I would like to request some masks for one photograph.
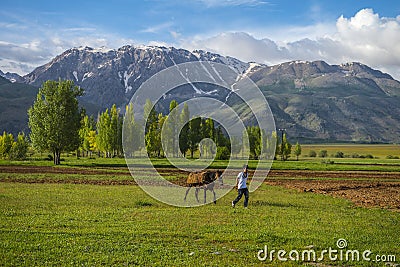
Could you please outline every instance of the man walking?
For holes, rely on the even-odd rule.
[[[237,202],[242,198],[243,194],[245,195],[244,206],[246,209],[248,205],[249,196],[249,192],[247,187],[248,169],[248,165],[244,165],[243,167],[243,171],[239,173],[239,174],[236,179],[236,184],[238,191],[238,195],[234,201],[232,201],[232,207],[234,208]]]

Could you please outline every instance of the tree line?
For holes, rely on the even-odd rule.
[[[76,151],[78,156],[91,156],[95,153],[104,157],[127,156],[133,156],[145,152],[151,157],[194,157],[197,152],[203,158],[228,159],[232,153],[236,158],[249,154],[251,159],[270,158],[274,151],[285,160],[290,156],[292,146],[288,141],[285,134],[280,141],[275,132],[269,133],[257,126],[248,126],[241,136],[227,137],[223,128],[210,118],[190,117],[189,107],[184,103],[182,110],[179,110],[177,101],[171,100],[168,114],[157,112],[150,100],[147,100],[143,108],[144,117],[147,118],[146,123],[135,118],[132,104],[126,105],[124,114],[114,105],[110,108],[98,114],[97,118],[86,115],[84,109],[79,109],[77,98],[83,94],[83,90],[79,87],[75,86],[72,81],[46,81],[39,90],[36,100],[33,105],[28,111],[29,118],[30,136],[33,147],[38,151],[52,151],[55,164],[60,164],[60,151]],[[301,154],[298,143],[295,150]],[[248,143],[242,141],[249,139]]]
[[[26,158],[29,146],[29,142],[27,137],[26,137],[24,133],[19,133],[15,141],[13,134],[9,133],[6,133],[4,130],[3,135],[0,135],[0,156],[2,159],[21,160],[22,160]]]

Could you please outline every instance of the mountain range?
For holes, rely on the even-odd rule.
[[[387,74],[356,62],[339,65],[330,65],[323,61],[293,61],[271,66],[252,62],[247,63],[231,57],[200,50],[190,51],[173,47],[143,46],[124,46],[118,49],[92,48],[88,47],[72,48],[57,56],[53,60],[22,77],[15,74],[0,72],[0,75],[14,82],[0,83],[0,100],[6,101],[3,96],[4,92],[15,86],[27,86],[29,92],[37,92],[37,88],[46,80],[70,79],[86,90],[81,102],[93,113],[116,104],[120,107],[124,106],[143,82],[161,70],[180,63],[196,61],[210,61],[228,65],[236,70],[239,76],[246,75],[256,83],[267,99],[273,113],[278,128],[285,128],[290,139],[305,142],[400,142],[400,83]],[[176,89],[172,97],[180,101],[205,93],[214,97],[227,100],[228,91],[210,86],[199,92],[188,86]],[[30,98],[31,94],[21,91],[5,104],[5,108],[13,102],[22,103],[21,97]],[[26,118],[20,121],[14,120],[15,128],[26,129]],[[9,120],[2,115],[0,119],[1,130],[6,129],[4,122]],[[26,105],[20,105],[21,113],[26,112]],[[168,101],[161,104],[166,111]],[[34,97],[30,100],[33,104]],[[236,100],[232,97],[231,102]]]

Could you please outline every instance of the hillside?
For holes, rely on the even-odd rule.
[[[330,65],[321,61],[316,62],[290,62],[270,67],[265,67],[253,73],[251,77],[263,91],[268,100],[275,117],[276,123],[279,127],[286,128],[290,136],[305,140],[328,141],[381,142],[400,142],[400,83],[388,75],[372,69],[365,65],[358,63],[352,63],[340,65]]]
[[[18,134],[18,132],[22,131],[26,133],[28,132],[28,127],[27,123],[28,121],[27,110],[33,103],[36,97],[38,91],[37,87],[31,85],[16,83],[12,83],[8,80],[0,76],[0,132],[6,131],[14,134]]]
[[[16,135],[20,132],[29,133],[27,111],[34,102],[38,92],[38,87],[30,85],[12,82],[0,76],[0,134],[4,131],[10,132]],[[97,105],[80,100],[80,105],[85,108],[86,112],[90,115],[96,115],[101,108]]]

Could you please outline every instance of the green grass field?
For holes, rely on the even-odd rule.
[[[273,261],[259,261],[256,253],[267,245],[269,249],[291,251],[315,250],[318,258],[322,250],[330,248],[337,249],[336,242],[340,237],[348,241],[347,249],[363,251],[372,250],[370,257],[373,261],[376,255],[396,255],[396,264],[400,264],[400,213],[380,208],[365,208],[356,206],[348,200],[325,195],[295,191],[276,186],[263,185],[251,195],[249,209],[244,209],[242,200],[234,210],[229,204],[236,194],[234,190],[214,204],[195,208],[179,208],[166,205],[151,198],[136,185],[103,185],[102,181],[124,181],[132,179],[127,170],[124,159],[79,158],[63,155],[64,161],[55,168],[96,170],[107,172],[103,174],[55,173],[12,173],[12,166],[52,166],[52,162],[41,159],[22,161],[0,161],[0,196],[0,266],[204,266],[300,266],[308,263],[300,261],[279,262],[275,253]],[[372,172],[377,171],[400,172],[400,160],[388,160],[383,156],[389,153],[395,156],[398,146],[386,146],[383,152],[379,146],[367,147],[355,145],[351,153],[365,154],[369,153],[380,158],[373,159],[333,158],[334,164],[323,163],[321,158],[300,157],[300,161],[291,160],[287,162],[275,161],[272,168],[276,170],[328,170],[346,172],[355,170]],[[385,266],[383,262],[353,261],[330,261],[326,254],[321,266]],[[334,151],[339,150],[348,153],[350,145],[303,146],[303,154],[309,149]],[[171,167],[166,159],[157,159],[152,162],[160,169]],[[228,161],[214,161],[211,168],[224,168]],[[250,168],[255,168],[255,161],[249,161]],[[93,181],[100,184],[84,184]],[[188,196],[195,198],[192,191]],[[239,167],[243,162],[237,161]]]
[[[400,221],[400,214],[379,209],[358,208],[348,201],[310,193],[300,193],[276,187],[264,186],[251,195],[251,205],[247,210],[239,205],[234,210],[230,206],[230,202],[235,196],[233,191],[214,205],[209,205],[198,208],[180,208],[168,206],[151,199],[136,186],[106,186],[59,184],[34,184],[2,183],[0,191],[1,208],[0,217],[0,253],[2,266],[60,266],[73,265],[87,266],[110,265],[129,266],[133,265],[148,266],[262,266],[270,261],[260,262],[257,258],[257,252],[266,245],[272,249],[284,249],[288,252],[293,249],[301,251],[312,246],[317,253],[330,247],[336,248],[336,239],[345,238],[348,242],[348,248],[363,251],[368,249],[376,254],[385,255],[400,255],[399,239]],[[360,265],[371,266],[369,262],[330,262],[327,257],[323,263],[337,265]],[[295,262],[287,262],[286,266],[302,264]],[[280,262],[276,258],[272,263],[277,266]]]

